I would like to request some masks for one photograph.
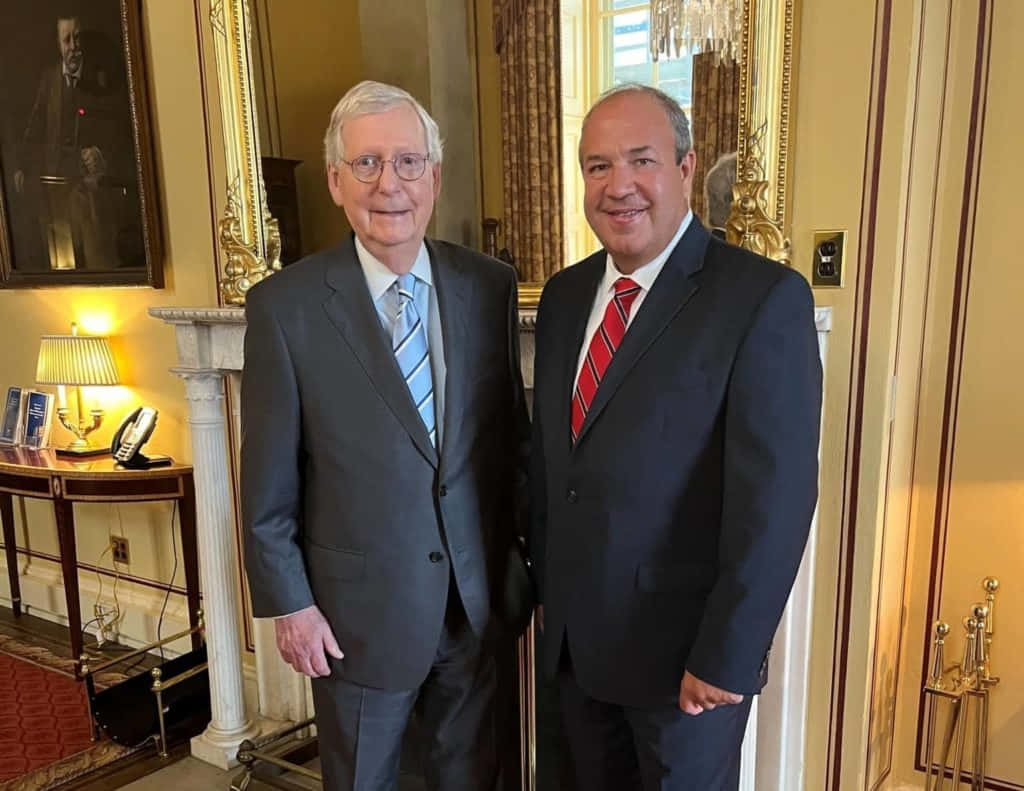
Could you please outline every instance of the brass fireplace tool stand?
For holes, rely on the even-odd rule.
[[[943,791],[947,770],[951,767],[952,789],[958,789],[963,774],[969,722],[973,714],[972,757],[969,779],[971,791],[983,791],[988,737],[989,693],[1000,681],[991,673],[995,594],[999,586],[998,579],[987,577],[982,584],[987,602],[973,605],[969,615],[963,619],[965,638],[962,660],[947,668],[944,664],[944,642],[950,630],[948,623],[937,621],[934,628],[934,653],[932,674],[923,687],[927,717],[925,753],[925,791]],[[939,754],[935,755],[935,734],[939,707],[945,701],[949,714]],[[948,766],[951,752],[953,764]]]

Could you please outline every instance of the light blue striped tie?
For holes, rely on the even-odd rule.
[[[399,307],[393,327],[393,348],[399,367],[417,410],[427,430],[432,445],[436,446],[435,408],[431,368],[425,328],[417,311],[414,299],[414,289],[420,285],[413,274],[408,273],[399,277],[396,283],[399,299]]]

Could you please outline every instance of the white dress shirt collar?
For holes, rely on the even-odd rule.
[[[376,303],[398,279],[398,275],[373,256],[356,236],[355,242],[356,252],[368,286],[372,300]],[[432,285],[432,274],[428,252],[425,244],[421,243],[417,256],[411,271],[417,278],[428,285]]]
[[[668,259],[692,221],[693,215],[692,210],[688,210],[675,235],[664,249],[653,259],[640,267],[628,276],[641,287],[644,294],[650,290]],[[606,269],[598,294],[603,295],[613,291],[615,281],[624,276],[616,267],[610,253],[606,257]]]
[[[80,80],[82,72],[82,65],[80,64],[77,70],[73,72],[68,70],[65,64],[62,63],[62,70],[65,81],[65,83],[69,85]]]

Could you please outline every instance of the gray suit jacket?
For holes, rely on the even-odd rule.
[[[330,622],[345,657],[331,668],[354,683],[385,689],[412,689],[427,677],[439,641],[452,573],[473,631],[484,638],[498,632],[497,610],[509,550],[520,525],[528,428],[519,363],[516,280],[511,267],[450,243],[427,240],[442,325],[447,372],[442,446],[435,452],[411,399],[377,315],[351,239],[337,248],[308,257],[254,287],[247,295],[245,361],[242,388],[242,499],[246,564],[256,617],[286,614],[316,603]]]

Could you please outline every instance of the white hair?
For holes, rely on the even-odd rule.
[[[325,165],[336,166],[346,157],[342,140],[342,130],[345,123],[361,116],[385,112],[405,103],[411,106],[419,118],[424,130],[427,153],[431,162],[438,164],[442,162],[443,146],[438,125],[421,104],[405,90],[388,84],[366,80],[355,85],[342,97],[333,109],[324,140]]]

